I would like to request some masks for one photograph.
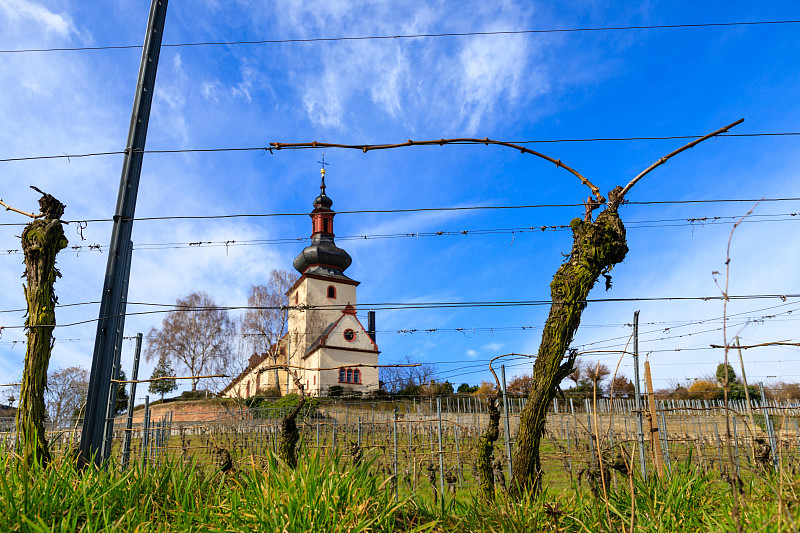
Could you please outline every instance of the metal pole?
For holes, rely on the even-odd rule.
[[[644,437],[642,413],[642,405],[640,391],[638,339],[638,331],[639,311],[634,311],[634,329],[633,350],[634,372],[635,402],[637,413],[636,417],[637,423],[637,433],[639,444],[639,451],[640,467],[643,478],[647,479],[646,456],[644,445]]]
[[[765,407],[766,403],[765,392],[763,387],[763,383],[759,383],[761,398],[761,409],[764,419],[772,454],[772,460],[775,470],[779,471],[777,444],[773,426],[771,420],[768,410]]]
[[[101,461],[105,461],[110,458],[113,439],[113,432],[115,420],[117,395],[119,384],[114,381],[119,379],[121,372],[121,356],[123,335],[122,326],[117,332],[118,342],[115,343],[114,350],[114,361],[110,378],[110,383],[106,411],[103,446],[102,449]],[[126,270],[126,274],[123,286],[123,294],[127,295],[132,252],[132,243],[124,250]],[[122,300],[120,316],[124,317],[126,313],[126,300]]]
[[[290,365],[291,361],[290,362],[291,354],[291,337],[287,337],[287,365]],[[290,394],[290,375],[287,370],[286,377],[286,395]]]
[[[130,266],[127,256],[130,252],[132,228],[147,131],[168,0],[151,0],[151,5],[130,124],[112,232],[100,309],[83,427],[80,446],[80,461],[83,466],[92,461],[99,465],[101,461],[103,441],[106,424],[105,410],[110,388],[109,378],[113,367],[115,352],[121,350],[122,336],[124,328],[124,302],[127,297],[127,282]]]
[[[462,480],[463,478],[463,474],[461,462],[460,457],[460,448],[459,443],[460,437],[458,425],[454,427],[454,436],[456,452],[456,465],[459,485],[459,489],[463,489],[463,484]]]
[[[504,435],[507,463],[508,479],[512,480],[512,462],[510,438],[509,416],[508,405],[506,390],[506,378],[504,365],[501,365],[501,377],[504,412]]]
[[[441,406],[441,397],[437,397],[436,407],[437,411],[438,427],[437,434],[438,432],[438,444],[439,466],[439,484],[442,507],[444,504],[444,471],[442,431]]]
[[[122,453],[122,468],[125,469],[128,464],[130,455],[131,435],[133,420],[133,410],[135,402],[135,398],[138,375],[139,362],[140,358],[142,342],[142,333],[138,333],[136,337],[136,344],[133,364],[131,389],[128,401],[127,412],[127,416],[123,440]]]
[[[149,443],[149,424],[150,420],[149,395],[145,397],[145,402],[144,415],[142,425],[142,437],[141,446],[143,466],[147,466],[147,459]]]
[[[671,472],[671,464],[669,452],[669,444],[668,433],[666,427],[666,418],[663,410],[659,413],[659,417],[661,422],[660,427],[661,431],[659,432],[661,439],[663,456],[666,464],[666,471],[669,475]]]
[[[393,412],[394,418],[393,425],[394,455],[393,460],[394,482],[395,493],[394,495],[396,503],[398,499],[399,484],[398,479],[398,443],[397,408],[395,405]]]
[[[750,427],[751,433],[754,437],[756,431],[756,427],[752,411],[752,408],[746,376],[745,367],[743,361],[742,353],[738,336],[735,339],[735,345],[736,345],[742,373],[742,381],[744,386],[746,402],[747,402],[747,411],[750,422]]]

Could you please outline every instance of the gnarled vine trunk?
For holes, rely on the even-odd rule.
[[[27,305],[27,316],[25,325],[27,329],[27,347],[20,396],[19,408],[17,413],[18,451],[27,465],[35,462],[48,463],[50,458],[44,425],[46,415],[44,394],[47,383],[47,372],[53,344],[52,334],[55,324],[55,307],[57,300],[54,291],[54,283],[60,274],[55,267],[56,254],[68,245],[60,219],[65,206],[52,196],[45,193],[39,201],[43,217],[28,224],[23,231],[21,238],[26,268],[25,273],[27,284],[23,286]]]
[[[559,383],[572,371],[576,353],[572,352],[565,358],[567,350],[579,325],[582,312],[589,292],[601,275],[623,260],[627,252],[625,229],[617,213],[618,201],[611,201],[593,222],[577,218],[572,221],[573,245],[569,258],[558,270],[551,283],[552,303],[533,370],[533,386],[527,403],[521,414],[510,491],[517,496],[526,492],[537,492],[541,486],[541,464],[539,456],[540,441],[545,427],[547,409],[556,393]],[[619,192],[619,188],[608,195],[612,197]]]
[[[296,418],[305,402],[305,398],[301,396],[300,400],[294,409],[283,418],[281,425],[281,440],[279,444],[279,454],[282,460],[292,469],[296,468],[297,464],[297,444],[299,440],[299,432],[296,423]]]
[[[494,486],[493,459],[494,444],[499,439],[499,427],[500,413],[496,403],[498,395],[496,391],[488,399],[489,424],[483,434],[480,436],[477,447],[477,468],[479,475],[479,494],[487,500],[493,500],[495,491]]]

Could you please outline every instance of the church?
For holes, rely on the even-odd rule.
[[[288,321],[287,332],[277,346],[273,347],[274,353],[254,354],[250,359],[248,367],[221,392],[224,397],[245,398],[253,396],[268,387],[278,387],[282,394],[297,393],[295,381],[285,370],[268,369],[275,361],[280,365],[285,364],[297,375],[307,395],[326,396],[335,391],[366,394],[379,389],[378,357],[380,352],[376,343],[374,312],[368,313],[368,329],[363,326],[356,315],[357,303],[356,294],[359,283],[344,273],[353,260],[346,251],[335,245],[333,225],[335,212],[331,209],[333,202],[326,194],[324,167],[321,171],[320,195],[313,201],[311,243],[294,259],[293,266],[301,275],[286,294],[288,303]]]

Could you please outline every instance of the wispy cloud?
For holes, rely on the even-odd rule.
[[[546,62],[540,57],[537,65],[531,63],[534,44],[524,35],[434,41],[430,40],[367,41],[336,43],[323,47],[323,54],[305,58],[303,72],[298,71],[294,79],[302,92],[305,109],[311,122],[323,127],[341,130],[350,129],[350,117],[344,110],[352,110],[354,103],[358,113],[369,114],[366,103],[388,118],[400,120],[406,128],[418,129],[434,118],[445,123],[448,129],[473,134],[503,113],[500,106],[504,101],[533,98],[550,90]],[[321,9],[302,2],[278,2],[277,10],[286,15],[284,29],[287,35],[327,35],[327,28],[335,27],[349,35],[383,35],[424,33],[454,26],[483,32],[517,27],[527,11],[510,1],[454,12],[441,2],[431,2],[421,9],[409,10],[389,1],[333,2]],[[414,124],[408,116],[421,114],[428,120]],[[318,72],[308,72],[308,63],[316,64]]]

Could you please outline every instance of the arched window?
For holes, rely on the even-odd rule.
[[[347,369],[347,381],[348,383],[352,383],[353,381],[353,370],[351,369]]]
[[[360,376],[360,372],[358,369],[354,369],[353,372],[353,383],[360,383],[361,381]]]
[[[329,285],[327,289],[327,297],[331,299],[335,299],[336,297],[336,287],[332,285]]]
[[[339,372],[339,382],[343,383],[346,382],[346,370],[344,369],[340,369]]]
[[[313,385],[316,385],[316,375],[314,375],[313,378]]]
[[[327,218],[323,218],[323,231],[324,233],[328,233],[329,232],[328,227],[328,220]]]

